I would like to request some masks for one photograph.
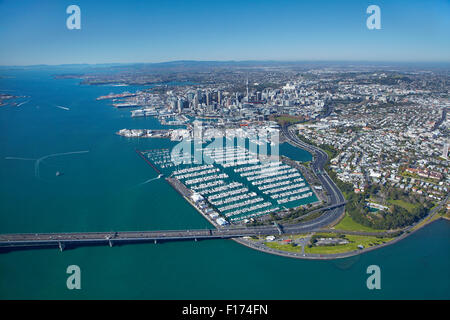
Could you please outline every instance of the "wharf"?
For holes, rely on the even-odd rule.
[[[185,198],[187,202],[191,204],[205,219],[217,228],[218,227],[219,227],[217,223],[210,217],[200,208],[192,201],[192,196],[193,192],[177,179],[168,177],[167,176],[166,180],[177,192]]]
[[[137,154],[149,164],[158,174],[161,174],[160,170],[148,159],[143,155],[142,151],[141,151],[137,149],[135,150]]]

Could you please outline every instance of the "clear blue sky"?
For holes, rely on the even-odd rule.
[[[385,1],[319,0],[250,0],[186,0],[182,1],[168,0],[150,1],[138,0],[119,1],[77,0],[0,0],[0,65],[13,65],[89,63],[152,62],[179,60],[359,60],[386,61],[450,61],[450,0],[389,0]],[[81,9],[81,30],[67,30],[66,25],[66,7],[76,3]],[[381,7],[381,30],[367,30],[366,25],[366,9],[371,3]]]

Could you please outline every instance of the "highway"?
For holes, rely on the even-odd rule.
[[[329,206],[345,203],[345,198],[340,190],[324,170],[324,167],[328,160],[328,155],[321,149],[301,141],[296,134],[295,129],[291,127],[284,127],[281,129],[288,142],[293,145],[308,151],[313,155],[313,160],[311,164],[311,167],[325,189],[329,197]],[[329,225],[338,219],[344,213],[344,207],[340,206],[325,213],[313,221],[316,228],[320,228]],[[300,224],[285,226],[285,230],[300,230],[304,228],[303,224]]]
[[[131,243],[159,242],[163,241],[186,240],[225,239],[252,236],[279,234],[280,231],[287,234],[305,233],[319,230],[336,221],[344,213],[345,200],[341,192],[323,169],[328,159],[327,154],[319,148],[306,144],[299,139],[292,128],[285,127],[281,130],[290,144],[305,149],[313,154],[313,160],[311,166],[327,192],[329,196],[329,202],[327,207],[319,209],[325,213],[313,220],[294,224],[261,226],[257,227],[236,227],[232,226],[218,229],[184,230],[135,231],[110,232],[52,233],[0,234],[0,248],[6,249],[23,248],[58,247],[62,250],[67,246],[94,245],[106,245],[113,246],[118,244]]]

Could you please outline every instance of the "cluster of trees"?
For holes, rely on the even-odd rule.
[[[352,184],[347,182],[344,182],[337,178],[337,175],[333,170],[329,169],[329,164],[327,163],[325,167],[326,170],[331,179],[333,180],[338,187],[344,194],[349,195],[350,193],[354,193],[354,188]]]
[[[312,145],[317,146],[315,143],[301,135],[297,133],[297,137],[302,141],[308,144]]]
[[[336,173],[329,168],[329,163],[326,163],[325,169],[329,175],[343,193],[345,193],[348,203],[346,206],[346,210],[350,216],[354,221],[371,228],[388,230],[391,229],[403,228],[416,222],[425,217],[432,206],[432,203],[423,199],[394,188],[387,189],[374,184],[367,188],[365,193],[361,194],[355,194],[353,185],[342,181],[338,179]],[[377,214],[370,214],[370,209],[366,206],[366,201],[371,195],[382,193],[384,198],[396,200],[401,200],[415,205],[413,209],[409,210],[397,205],[390,205],[391,210],[387,211],[378,211]],[[330,145],[323,144],[319,147],[327,152],[333,157],[337,156],[338,151]],[[316,145],[300,135],[299,138],[307,143]],[[301,211],[297,214],[301,215]]]
[[[324,206],[322,205],[324,204],[313,207],[311,203],[309,203],[304,206],[294,209],[296,208],[291,208],[287,211],[290,212],[285,216],[283,218],[277,219],[275,220],[280,220],[280,219],[287,222],[294,220],[309,213],[314,210],[316,210]]]
[[[322,150],[326,151],[330,157],[331,158],[332,158],[336,157],[339,153],[333,146],[327,144],[323,144],[319,146]]]
[[[432,203],[418,203],[413,209],[409,210],[397,205],[391,205],[391,210],[385,211],[381,210],[376,212],[378,214],[370,214],[370,210],[366,205],[366,198],[370,196],[370,193],[358,194],[351,192],[348,197],[349,203],[346,205],[346,209],[351,218],[362,225],[376,229],[383,229],[387,230],[392,229],[402,228],[410,225],[426,216]]]
[[[418,221],[426,215],[428,211],[427,208],[422,206],[414,208],[411,212],[399,206],[394,205],[391,212],[379,211],[383,217],[382,219],[375,219],[373,222],[373,227],[377,229],[393,229],[405,227],[413,223]]]

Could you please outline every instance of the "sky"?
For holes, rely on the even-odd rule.
[[[125,1],[107,0],[0,0],[0,65],[22,65],[51,64],[160,62],[179,60],[212,60],[355,61],[450,62],[450,0],[389,0],[385,1],[327,0],[228,0],[224,1],[212,0],[129,0]],[[73,4],[79,6],[81,11],[81,30],[69,30],[66,25],[67,17],[66,8]],[[369,30],[365,23],[369,16],[366,12],[368,5],[378,5],[381,10],[381,30]]]

